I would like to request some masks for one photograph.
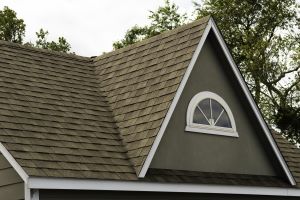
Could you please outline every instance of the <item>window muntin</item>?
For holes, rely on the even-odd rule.
[[[195,109],[193,119],[193,123],[206,125],[223,127],[228,128],[232,128],[230,120],[227,113],[221,104],[219,103],[215,100],[210,98],[206,98],[199,102]]]
[[[201,92],[193,97],[189,105],[187,115],[187,122],[186,131],[213,134],[229,136],[238,137],[236,130],[234,119],[231,111],[229,107],[223,99],[218,95],[214,93],[210,92]]]

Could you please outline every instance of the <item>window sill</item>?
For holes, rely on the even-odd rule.
[[[222,128],[218,129],[212,128],[208,129],[210,128],[197,127],[193,126],[186,126],[185,131],[192,132],[208,134],[217,135],[232,137],[239,137],[238,133],[236,131],[229,129],[231,130],[225,130],[223,129],[222,131]]]

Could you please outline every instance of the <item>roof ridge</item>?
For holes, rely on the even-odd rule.
[[[32,52],[35,52],[44,54],[49,55],[54,55],[65,58],[73,59],[83,61],[83,60],[87,61],[91,61],[93,60],[89,57],[82,56],[70,53],[60,52],[46,49],[36,48],[38,47],[27,46],[23,44],[14,43],[9,41],[0,40],[0,46],[6,46],[11,47],[17,49],[21,49],[28,50]]]
[[[119,49],[113,50],[111,51],[95,57],[93,57],[94,61],[97,61],[103,58],[110,56],[115,53],[124,52],[127,50],[131,49],[133,47],[137,46],[141,46],[144,44],[148,44],[149,42],[149,41],[158,39],[166,35],[178,32],[181,30],[185,30],[187,26],[190,26],[195,25],[201,22],[201,24],[203,24],[207,22],[211,17],[212,16],[208,15],[206,16],[195,20],[191,22],[180,26],[174,29],[165,31],[157,35],[147,38]]]

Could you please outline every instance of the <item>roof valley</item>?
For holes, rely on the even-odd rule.
[[[138,174],[148,154],[164,118],[173,99],[187,67],[201,38],[203,32],[210,17],[206,17],[182,27],[166,32],[154,37],[124,48],[95,58],[96,75],[100,81],[101,90],[104,91],[113,113],[129,156]]]

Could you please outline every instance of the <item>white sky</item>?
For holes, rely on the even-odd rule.
[[[164,0],[0,0],[0,9],[2,10],[5,5],[17,12],[17,17],[24,19],[26,26],[26,37],[25,41],[35,41],[36,37],[35,33],[41,28],[49,31],[49,40],[56,40],[60,36],[64,36],[71,45],[74,52],[79,55],[88,56],[95,56],[112,50],[112,43],[122,38],[127,30],[135,24],[144,25],[150,21],[146,18],[149,14],[149,10],[156,10],[158,6],[163,5]],[[193,10],[192,0],[173,0],[180,8],[180,12],[187,12],[191,14]]]

